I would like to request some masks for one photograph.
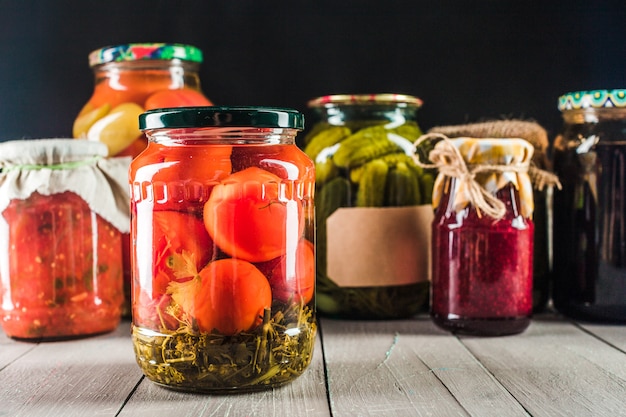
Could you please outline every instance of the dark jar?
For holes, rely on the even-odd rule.
[[[73,137],[104,142],[108,147],[110,156],[136,156],[146,147],[146,138],[139,129],[137,122],[138,116],[146,110],[158,108],[189,106],[207,106],[212,104],[201,90],[199,71],[203,58],[201,50],[190,45],[167,43],[132,43],[104,47],[89,53],[89,64],[94,74],[94,89],[90,98],[80,111],[73,124]]]
[[[311,360],[315,334],[314,166],[312,162],[295,144],[296,133],[303,129],[303,115],[293,110],[259,107],[196,107],[154,110],[141,115],[140,125],[150,139],[146,150],[132,162],[130,168],[133,307],[132,339],[138,364],[149,379],[159,384],[183,390],[205,392],[230,390],[245,391],[278,386],[294,379],[305,371]]]
[[[119,325],[123,298],[121,236],[129,230],[129,210],[125,193],[128,163],[106,160],[106,146],[100,143],[68,139],[13,140],[0,144],[0,275],[2,294],[2,326],[8,336],[35,341],[75,338],[111,331]]]
[[[626,322],[626,89],[572,92],[561,96],[558,103],[564,122],[562,132],[555,138],[553,156],[555,173],[559,176],[563,189],[554,195],[554,279],[553,298],[555,309],[568,316],[577,319],[607,322]]]
[[[319,312],[329,316],[353,319],[390,319],[407,317],[428,309],[429,265],[428,250],[432,217],[430,198],[434,175],[417,166],[412,157],[414,142],[422,133],[415,118],[422,100],[411,96],[392,94],[371,95],[332,95],[311,100],[308,104],[318,121],[304,138],[304,150],[315,162],[316,173],[317,275],[317,307]]]
[[[439,327],[453,332],[477,335],[504,335],[522,332],[529,326],[532,311],[533,253],[533,191],[527,171],[533,152],[533,146],[521,139],[446,139],[437,143],[429,156],[440,170],[433,190],[433,205],[436,209],[432,230],[432,284],[431,317]]]

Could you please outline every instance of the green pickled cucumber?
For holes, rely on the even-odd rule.
[[[381,156],[379,159],[387,163],[390,168],[395,167],[399,163],[404,163],[413,173],[417,177],[422,175],[423,170],[420,166],[416,165],[412,157],[404,153],[392,153]],[[363,165],[350,169],[350,179],[354,184],[358,183],[362,172],[364,171]]]
[[[379,159],[375,159],[366,164],[360,179],[356,196],[356,206],[361,207],[380,207],[384,205],[386,181],[389,170],[389,166],[383,161]]]
[[[341,168],[352,168],[363,164],[387,154],[402,151],[402,147],[387,138],[387,131],[384,126],[379,126],[381,125],[363,129],[342,140],[340,145],[337,149],[333,156],[333,160],[336,165]]]
[[[334,178],[338,175],[339,171],[338,167],[333,163],[332,159],[328,158],[315,163],[315,170],[316,182],[318,185],[323,184]]]
[[[304,151],[309,157],[315,161],[320,153],[325,149],[330,147],[338,143],[351,135],[351,130],[344,126],[331,126],[321,131],[311,138],[310,139],[305,146]]]
[[[432,196],[434,184],[434,178],[433,174],[429,173],[423,173],[419,178],[420,188],[421,190],[422,200],[421,204],[432,204]]]
[[[385,205],[398,207],[416,205],[420,204],[421,200],[420,193],[420,185],[419,180],[404,162],[399,162],[395,167],[390,170],[387,176],[387,180],[385,192]]]
[[[327,234],[326,221],[329,216],[339,208],[349,206],[351,198],[351,185],[349,181],[342,177],[336,177],[321,187],[316,192],[315,200],[316,208],[315,212],[317,237],[316,235],[316,275],[318,288],[323,289],[336,285],[326,276],[327,264]]]

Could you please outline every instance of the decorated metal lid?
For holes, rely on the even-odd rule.
[[[626,108],[626,89],[614,89],[612,90],[596,90],[572,92],[562,95],[558,100],[558,107],[560,111],[587,109],[610,108]]]
[[[139,116],[139,125],[141,130],[146,130],[162,128],[190,128],[213,127],[245,127],[268,128],[289,128],[302,130],[304,126],[304,118],[303,114],[293,109],[269,107],[229,106],[209,106],[205,107],[181,107],[149,110]]]
[[[375,104],[398,104],[402,103],[417,107],[422,107],[423,101],[417,97],[409,95],[389,93],[383,93],[381,94],[351,94],[329,95],[323,96],[313,99],[308,102],[308,107],[312,108],[319,107],[327,107],[337,105],[352,105]]]
[[[132,43],[105,47],[95,50],[89,54],[89,63],[90,67],[111,62],[118,62],[144,60],[167,60],[178,59],[188,61],[201,63],[203,59],[202,51],[194,46],[182,44],[170,43]]]

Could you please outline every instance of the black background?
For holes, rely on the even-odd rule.
[[[133,42],[176,42],[193,44],[203,50],[205,58],[200,74],[204,93],[219,105],[266,105],[297,108],[309,116],[305,105],[310,98],[333,93],[373,93],[390,92],[416,95],[425,101],[417,117],[422,127],[513,117],[539,121],[553,138],[562,123],[556,100],[564,92],[594,89],[626,88],[626,2],[618,1],[545,0],[541,1],[483,0],[280,1],[242,0],[225,1],[137,0],[0,0],[0,140],[70,136],[73,119],[93,91],[93,75],[86,60],[90,51],[108,45]]]

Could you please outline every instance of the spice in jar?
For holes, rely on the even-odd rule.
[[[150,380],[169,387],[192,391],[254,390],[276,386],[289,382],[304,372],[311,360],[316,327],[315,319],[314,174],[313,162],[295,145],[295,136],[303,127],[303,115],[293,110],[262,107],[197,107],[155,110],[142,114],[139,122],[150,140],[145,151],[132,162],[130,171],[133,278],[133,316],[132,337],[138,365]]]
[[[429,286],[429,264],[428,251],[432,211],[430,197],[434,179],[433,172],[416,165],[412,158],[413,143],[422,133],[416,121],[416,114],[422,102],[417,97],[395,94],[376,94],[372,95],[336,95],[320,97],[309,102],[309,107],[316,113],[319,120],[305,137],[303,149],[315,162],[316,173],[317,281],[317,307],[319,312],[330,316],[357,319],[389,319],[405,317],[427,310]]]
[[[521,139],[458,138],[450,139],[440,134],[427,134],[417,142],[438,141],[428,156],[439,171],[433,190],[433,205],[436,209],[432,227],[432,284],[431,317],[437,325],[449,331],[479,335],[501,335],[522,332],[529,324],[532,310],[533,200],[532,186],[527,171],[533,152],[533,146]]]
[[[96,50],[89,54],[89,64],[94,73],[95,81],[94,90],[90,98],[78,114],[73,126],[73,137],[78,138],[85,138],[107,144],[110,156],[136,156],[145,148],[146,140],[139,129],[137,122],[138,116],[146,110],[158,108],[190,106],[207,106],[213,103],[202,93],[198,71],[203,59],[201,50],[191,45],[164,43],[131,43],[104,47]]]
[[[562,184],[562,190],[554,194],[554,275],[553,298],[555,308],[560,312],[575,319],[603,322],[626,323],[626,190],[626,89],[580,91],[565,94],[559,98],[558,106],[562,113],[563,125],[561,133],[555,138],[553,154],[554,168]]]
[[[11,140],[0,144],[0,275],[2,294],[2,327],[10,337],[33,340],[50,340],[85,336],[114,330],[119,323],[123,298],[121,237],[129,228],[129,212],[126,194],[121,191],[125,181],[128,162],[103,159],[107,151],[105,144],[71,139]]]

